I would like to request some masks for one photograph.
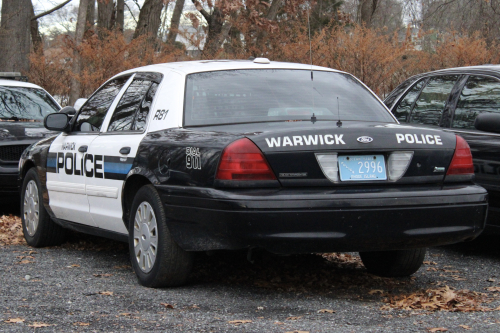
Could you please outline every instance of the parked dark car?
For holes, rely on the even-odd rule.
[[[484,65],[469,67],[453,68],[421,74],[412,77],[401,84],[383,101],[401,123],[408,123],[414,126],[420,126],[440,128],[446,131],[451,131],[463,137],[469,144],[472,152],[476,182],[487,189],[489,193],[489,204],[488,226],[500,227],[500,65]]]
[[[56,112],[61,108],[51,95],[39,86],[31,83],[25,82],[25,78],[18,73],[0,73],[0,196],[8,196],[19,193],[18,176],[18,168],[19,160],[24,150],[30,145],[47,136],[57,134],[46,129],[43,124],[43,120],[46,115],[50,113]]]

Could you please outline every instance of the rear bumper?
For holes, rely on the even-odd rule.
[[[448,185],[437,187],[409,187],[378,190],[368,189],[346,190],[318,189],[279,189],[227,190],[200,188],[182,188],[170,186],[156,186],[165,208],[169,228],[176,242],[186,250],[194,251],[259,247],[277,253],[292,253],[390,250],[434,246],[454,243],[474,238],[484,230],[487,211],[487,191],[476,185]]]

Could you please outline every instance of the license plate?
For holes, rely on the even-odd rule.
[[[338,161],[341,181],[360,181],[383,180],[387,179],[384,155],[352,155],[350,156],[339,156]]]

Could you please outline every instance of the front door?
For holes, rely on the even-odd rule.
[[[86,193],[86,181],[99,175],[98,167],[99,163],[88,151],[93,141],[99,137],[100,131],[107,112],[110,107],[129,77],[112,80],[96,91],[82,107],[77,115],[72,127],[72,133],[59,135],[50,147],[47,162],[47,186],[49,198],[49,204],[56,218],[92,226],[96,226],[90,214],[89,205]]]

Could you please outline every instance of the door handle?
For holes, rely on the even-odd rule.
[[[130,153],[131,149],[130,147],[122,147],[119,151],[120,154],[122,154],[126,155]]]
[[[83,153],[87,152],[88,148],[88,146],[86,145],[82,145],[84,146],[80,146],[78,149],[79,152]]]

